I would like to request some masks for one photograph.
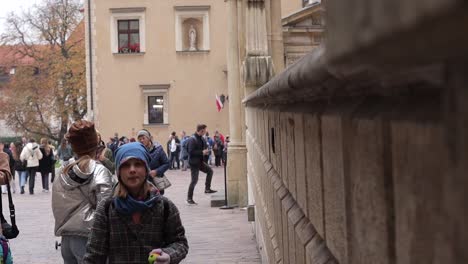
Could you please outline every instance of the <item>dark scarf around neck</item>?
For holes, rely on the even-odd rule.
[[[125,215],[132,215],[135,213],[142,213],[148,209],[154,206],[154,205],[160,198],[160,194],[156,192],[150,192],[149,198],[143,201],[140,201],[134,198],[130,195],[129,196],[128,194],[126,198],[115,197],[113,202],[116,209],[118,213]]]

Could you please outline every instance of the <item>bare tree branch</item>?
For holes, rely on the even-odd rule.
[[[5,89],[9,93],[8,100],[6,96],[0,98],[2,105],[0,115],[8,116],[7,121],[12,127],[16,127],[20,130],[58,140],[62,138],[72,118],[82,118],[86,113],[86,94],[84,36],[77,36],[71,37],[82,21],[81,5],[79,0],[45,0],[40,4],[35,6],[30,10],[17,14],[10,14],[7,20],[7,32],[1,36],[0,42],[12,46],[15,61],[10,63],[20,68]]]

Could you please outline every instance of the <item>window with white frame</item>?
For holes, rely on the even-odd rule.
[[[163,95],[157,96],[152,95],[148,95],[147,97],[148,103],[147,101],[148,107],[148,111],[147,109],[148,115],[148,123],[151,124],[164,124],[164,97]]]
[[[146,38],[145,31],[145,7],[139,7],[137,8],[110,8],[111,16],[111,49],[112,53],[144,53],[146,47],[145,42]]]
[[[189,52],[204,51],[210,50],[210,37],[209,14],[210,6],[175,6],[175,13],[176,51],[185,51]]]
[[[131,53],[140,52],[140,39],[139,20],[135,19],[130,20],[118,20],[118,53]]]
[[[144,125],[160,125],[169,123],[168,116],[168,90],[171,85],[143,85],[141,86],[145,104],[144,115]]]

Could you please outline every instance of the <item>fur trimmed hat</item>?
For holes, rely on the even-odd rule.
[[[97,133],[95,129],[94,123],[86,120],[78,120],[73,123],[69,129],[65,137],[71,145],[73,152],[80,156],[87,154],[91,154],[91,157],[94,157],[95,153],[93,153],[97,150],[98,144],[98,137]]]

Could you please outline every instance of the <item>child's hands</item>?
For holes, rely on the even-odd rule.
[[[170,256],[166,253],[164,252],[160,249],[155,249],[151,251],[150,254],[155,253],[159,255],[154,263],[157,264],[170,264]]]

